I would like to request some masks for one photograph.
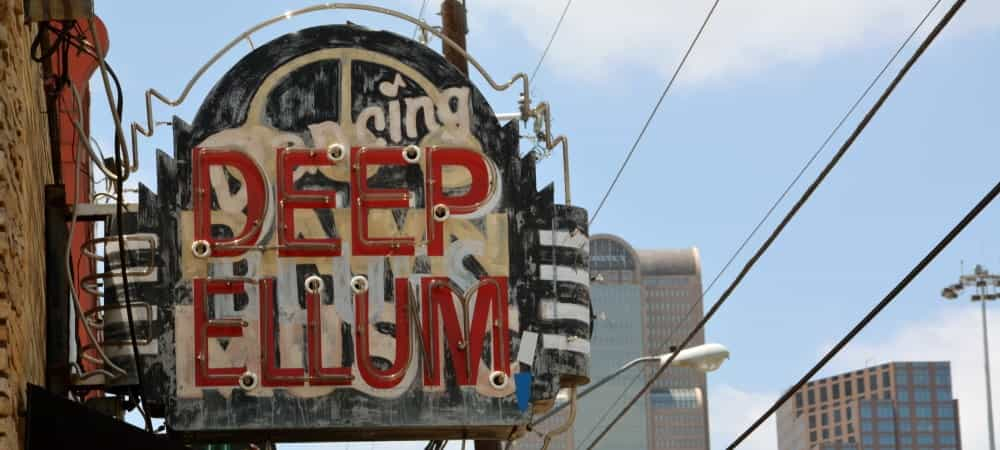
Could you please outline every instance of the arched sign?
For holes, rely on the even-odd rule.
[[[137,299],[148,307],[149,339],[141,345],[147,401],[152,412],[164,415],[171,430],[191,440],[268,438],[273,440],[471,438],[506,439],[521,432],[532,411],[549,405],[560,387],[586,382],[589,351],[589,289],[587,219],[583,209],[554,204],[552,186],[536,191],[533,156],[519,156],[517,123],[500,124],[481,93],[460,72],[427,47],[396,35],[348,25],[310,28],[286,35],[254,50],[229,70],[209,93],[191,124],[174,119],[174,157],[158,154],[158,193],[142,188],[133,232],[156,235],[156,275],[134,281]]]

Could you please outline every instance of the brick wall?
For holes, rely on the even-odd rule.
[[[0,0],[0,449],[19,449],[23,444],[24,418],[18,413],[25,410],[25,383],[44,384],[45,316],[44,230],[43,225],[44,185],[52,182],[52,169],[40,65],[30,59],[29,50],[36,28],[24,24],[22,0]]]

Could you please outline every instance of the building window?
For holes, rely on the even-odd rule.
[[[873,425],[871,421],[865,421],[861,423],[861,430],[864,432],[869,432],[873,431]]]
[[[842,436],[842,429],[840,425],[836,425],[834,429],[834,433],[835,437],[839,437]]]
[[[821,433],[824,440],[829,439],[829,429],[822,429]]]
[[[877,380],[878,382],[877,375],[873,374],[872,374],[869,378],[869,388],[874,391],[878,387]]]
[[[938,368],[935,374],[935,383],[938,385],[945,385],[950,384],[950,375],[948,371]]]
[[[846,414],[846,420],[850,421],[852,418],[852,409],[849,405],[845,410]]]
[[[939,442],[942,444],[947,444],[952,445],[956,444],[956,440],[954,435],[940,435],[939,438]]]
[[[907,421],[900,421],[897,426],[899,432],[907,432],[907,433],[912,431],[911,422]]]
[[[897,386],[906,386],[908,383],[908,377],[906,371],[897,371],[895,375],[895,382]]]
[[[951,394],[949,388],[936,388],[936,399],[939,401],[947,401],[951,400]]]
[[[867,404],[861,404],[860,409],[862,418],[871,418],[872,416],[871,409],[869,408]]]
[[[886,387],[890,386],[891,382],[891,380],[890,375],[888,371],[886,371],[882,373],[882,387]]]
[[[857,378],[856,381],[856,386],[858,394],[863,394],[865,391],[865,387],[863,378]]]
[[[916,431],[921,432],[933,432],[933,425],[932,421],[926,420],[918,420],[916,426]]]
[[[934,443],[933,439],[933,435],[928,433],[921,433],[917,435],[917,443],[921,445],[930,445]]]
[[[872,445],[873,443],[873,438],[871,434],[864,434],[862,437],[862,443],[866,445]]]
[[[913,440],[911,435],[900,435],[899,440],[901,445],[911,445],[913,444]]]
[[[832,390],[832,399],[837,401],[840,397],[840,385],[838,384],[834,384],[831,386]]]
[[[821,414],[821,425],[825,427],[826,426],[829,424],[828,421],[828,416],[825,412]]]
[[[878,422],[878,431],[883,432],[894,432],[894,425],[892,421],[886,420],[882,420]]]
[[[820,398],[820,402],[825,402],[828,400],[827,395],[827,391],[826,386],[822,386],[820,387],[819,388]]]
[[[817,435],[815,431],[811,431],[810,434],[810,441],[813,442],[817,441]]]
[[[892,418],[893,414],[892,405],[890,404],[882,403],[877,406],[877,414],[879,418]]]
[[[927,402],[931,401],[931,396],[929,388],[916,388],[914,391],[914,401],[923,402]]]
[[[930,384],[930,377],[927,369],[913,370],[913,385],[924,386]]]
[[[880,446],[882,447],[894,445],[895,441],[893,434],[889,433],[880,433],[878,441]]]
[[[896,392],[896,396],[897,400],[902,401],[904,402],[909,401],[909,392],[905,390],[899,390]]]
[[[909,406],[898,406],[897,409],[897,413],[898,417],[903,418],[909,418],[911,413],[910,408]]]
[[[919,405],[915,407],[915,413],[916,417],[921,418],[927,418],[932,417],[932,410],[931,406],[925,405]]]
[[[938,430],[944,432],[952,432],[955,430],[955,426],[954,422],[948,421],[939,421],[938,424]]]
[[[839,423],[841,420],[841,413],[839,409],[833,411],[833,419],[834,423]]]
[[[938,406],[937,411],[939,417],[944,418],[954,418],[954,411],[951,405],[943,405],[942,406]]]
[[[851,379],[847,379],[844,384],[844,395],[849,398],[852,394],[852,384],[850,380]]]
[[[853,434],[854,432],[853,424],[851,423],[847,423],[846,428],[847,433],[849,434]]]
[[[814,415],[810,415],[809,418],[809,427],[811,428],[815,428],[816,426],[816,418]]]
[[[798,408],[802,408],[803,406],[803,401],[802,394],[803,393],[800,392],[796,393],[796,407]]]
[[[815,404],[815,390],[811,389],[807,391],[807,397],[808,405],[812,406],[813,405]]]

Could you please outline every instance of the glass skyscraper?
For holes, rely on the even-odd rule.
[[[635,358],[669,352],[670,346],[682,340],[702,317],[700,266],[697,249],[638,251],[618,236],[602,234],[590,236],[591,301],[595,325],[591,341],[591,378],[595,383]],[[600,443],[599,448],[621,450],[707,450],[709,446],[705,396],[706,381],[704,373],[682,368],[671,368],[654,386],[649,395],[626,415]],[[646,382],[655,366],[647,365],[622,374],[579,401],[575,423],[570,431],[552,440],[549,450],[585,448]],[[518,440],[514,448],[536,450],[541,447],[541,435],[563,424],[567,418],[567,408]],[[700,333],[690,345],[704,344],[704,336]],[[673,331],[675,343],[666,339]]]

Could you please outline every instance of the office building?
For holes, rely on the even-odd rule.
[[[660,354],[670,351],[670,345],[679,343],[702,317],[700,265],[697,249],[637,251],[626,241],[616,236],[601,233],[590,237],[591,302],[595,318],[591,346],[591,379],[597,381],[612,373],[628,362],[640,356]],[[602,440],[600,449],[705,450],[709,449],[706,401],[706,379],[704,374],[693,369],[671,368],[657,382],[643,402],[634,407]],[[575,425],[569,432],[553,439],[549,450],[586,447],[647,380],[656,366],[648,365],[622,374],[579,401]],[[566,422],[567,409],[540,425],[536,433],[529,433],[515,443],[515,448],[536,450],[542,446],[541,434]],[[704,344],[704,334],[700,332],[690,346]],[[667,339],[672,332],[674,342],[668,344]],[[642,376],[633,384],[636,375]]]
[[[962,448],[959,429],[958,402],[952,395],[950,368],[949,362],[892,362],[813,381],[795,393],[794,398],[779,409],[777,416],[778,450],[803,450],[808,449],[831,450],[958,450]]]
[[[643,319],[643,354],[654,355],[670,351],[670,347],[679,344],[703,317],[702,291],[699,254],[696,248],[682,249],[639,251],[644,310]],[[653,450],[705,450],[709,448],[706,385],[706,374],[695,369],[670,367],[655,383],[646,399],[648,449]],[[704,329],[694,337],[689,346],[705,344]]]

